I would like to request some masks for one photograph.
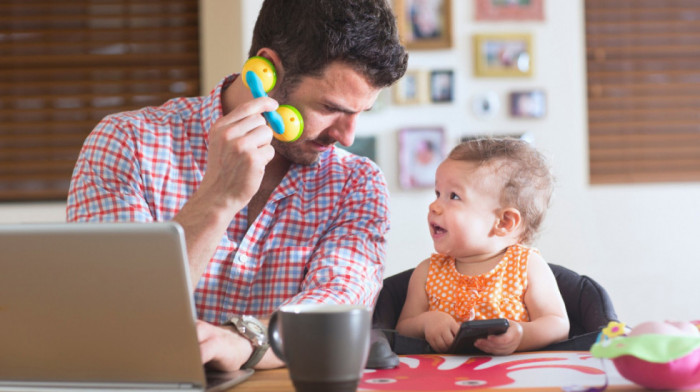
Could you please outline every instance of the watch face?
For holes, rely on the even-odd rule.
[[[251,331],[256,334],[265,334],[266,331],[259,325],[256,323],[250,322],[246,324],[246,327]]]
[[[243,316],[240,323],[244,329],[244,331],[240,331],[251,340],[256,341],[258,345],[266,344],[267,340],[267,332],[265,326],[252,316]]]

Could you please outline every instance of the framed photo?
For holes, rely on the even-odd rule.
[[[348,151],[357,155],[366,157],[376,162],[376,136],[356,136],[352,145],[348,147],[343,146],[338,143],[337,146]]]
[[[544,20],[544,0],[475,0],[475,20],[487,20],[491,21],[498,20],[514,20],[518,21],[527,20],[535,20],[540,21]]]
[[[451,14],[451,0],[394,0],[394,10],[397,17],[397,24],[401,39],[407,49],[443,49],[452,47]]]
[[[417,70],[408,70],[402,78],[397,81],[393,88],[394,94],[394,102],[401,105],[416,104],[427,103],[427,84],[425,72]]]
[[[443,128],[439,127],[426,127],[424,128],[406,128],[399,131],[399,182],[401,187],[405,189],[426,188],[434,188],[435,174],[436,169],[445,157],[445,133]]]
[[[478,34],[474,36],[475,59],[475,76],[492,77],[528,77],[532,75],[533,69],[533,56],[532,39],[530,34],[525,33],[523,34]]]
[[[544,91],[540,90],[531,90],[529,91],[524,91],[512,92],[509,94],[510,112],[510,116],[516,118],[541,118],[545,116],[546,112],[546,96]]]
[[[451,70],[435,70],[430,72],[430,96],[431,102],[440,103],[451,102],[453,101],[454,87],[454,72]]]
[[[472,98],[472,110],[476,117],[483,119],[494,118],[500,109],[500,100],[498,94],[493,91],[488,91],[488,92],[477,94]]]

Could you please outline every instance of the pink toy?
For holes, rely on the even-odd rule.
[[[632,382],[651,389],[680,389],[700,387],[700,333],[697,322],[652,322],[641,323],[626,334],[624,324],[612,322],[603,331],[598,341],[591,347],[591,353],[594,357],[611,359],[620,374]]]

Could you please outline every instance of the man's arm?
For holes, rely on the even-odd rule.
[[[353,168],[353,177],[343,191],[343,198],[339,207],[339,211],[317,245],[311,259],[307,264],[308,270],[301,287],[300,293],[285,303],[342,303],[363,304],[369,307],[373,306],[382,284],[385,254],[385,237],[389,227],[388,192],[383,174],[375,165],[364,163],[361,168]]]
[[[209,131],[209,146],[207,168],[201,184],[195,193],[174,218],[184,229],[187,245],[191,279],[193,289],[205,270],[221,239],[232,219],[250,200],[259,189],[267,163],[274,157],[274,150],[270,143],[272,139],[272,132],[261,115],[263,111],[274,111],[277,107],[276,101],[266,97],[253,100],[242,104],[226,115],[218,119]]]
[[[384,177],[376,166],[372,166],[372,171],[365,170],[361,173],[357,173],[344,190],[345,196],[339,204],[337,213],[316,247],[316,251],[307,262],[308,271],[301,285],[300,293],[284,303],[342,303],[363,304],[369,307],[373,306],[382,283],[385,236],[389,226],[388,215],[388,194]],[[203,361],[211,366],[225,370],[238,369],[250,357],[252,350],[251,343],[227,326],[216,326],[199,321],[198,328]],[[256,368],[278,367],[283,365],[270,349]]]
[[[67,201],[66,218],[68,222],[116,222],[120,221],[149,222],[155,219],[146,201],[138,162],[136,157],[138,153],[137,140],[139,133],[132,124],[117,115],[107,117],[100,122],[85,140],[73,172]]]
[[[228,371],[238,369],[249,359],[252,353],[252,346],[250,342],[239,334],[230,326],[222,326],[218,327],[203,321],[197,321],[197,332],[199,340],[202,363],[217,369]],[[267,369],[285,366],[283,362],[277,358],[272,349],[268,349],[261,361],[254,367],[257,369]],[[268,320],[261,320],[266,324]]]
[[[272,132],[260,114],[264,111],[274,110],[278,105],[272,98],[262,98],[243,103],[226,115],[218,119],[209,132],[209,147],[206,172],[199,187],[174,218],[184,228],[190,264],[192,287],[195,287],[233,216],[246,205],[258,189],[267,163],[274,155],[274,149],[270,144]],[[145,144],[143,132],[139,129],[139,120],[126,120],[118,115],[104,119],[89,136],[81,152],[75,168],[68,199],[67,221],[128,221],[145,222],[171,219],[172,215],[164,216],[152,199],[163,195],[150,195],[147,183],[163,180],[151,178],[144,166],[157,156],[147,157],[139,146]],[[177,178],[176,181],[195,181],[189,178]],[[170,196],[186,198],[188,194]],[[167,162],[174,165],[179,162]]]

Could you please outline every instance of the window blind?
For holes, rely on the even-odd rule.
[[[700,0],[585,0],[585,22],[586,30],[590,183],[632,183],[678,181],[700,181]]]
[[[191,96],[199,94],[198,0],[4,0],[0,6],[0,201],[33,200],[57,200],[66,198],[72,170],[84,139],[101,118],[111,113],[160,104],[174,96]]]

